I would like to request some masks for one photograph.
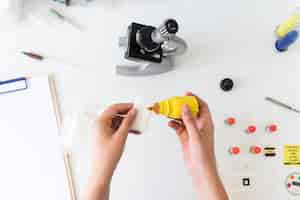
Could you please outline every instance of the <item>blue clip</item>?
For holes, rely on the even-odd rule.
[[[0,94],[4,94],[16,92],[28,89],[28,86],[27,79],[24,77],[20,78],[18,78],[4,81],[0,81]]]

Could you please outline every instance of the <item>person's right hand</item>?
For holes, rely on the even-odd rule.
[[[196,117],[193,116],[188,106],[186,104],[182,109],[182,115],[183,125],[174,120],[170,121],[168,125],[175,130],[179,138],[182,148],[184,160],[189,171],[196,185],[198,185],[202,182],[206,180],[208,175],[217,176],[216,163],[215,155],[214,150],[214,128],[210,112],[208,106],[204,101],[197,97],[199,102],[200,108],[200,114]],[[185,95],[196,96],[189,92]]]

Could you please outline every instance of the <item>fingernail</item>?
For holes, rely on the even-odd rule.
[[[183,114],[189,114],[190,110],[188,105],[185,104],[183,107]]]
[[[134,116],[135,115],[137,111],[136,108],[132,108],[129,112],[128,114],[131,116]]]
[[[188,96],[190,96],[194,94],[190,91],[187,91],[186,94]]]

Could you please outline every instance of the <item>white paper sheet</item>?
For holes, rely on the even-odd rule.
[[[48,77],[42,77],[28,80],[29,89],[13,93],[0,95],[0,190],[0,199],[19,200],[19,199],[42,200],[69,200],[70,198],[63,159],[62,146],[59,139],[59,135],[48,82]]]

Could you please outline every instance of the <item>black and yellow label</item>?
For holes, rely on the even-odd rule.
[[[285,145],[284,148],[284,165],[296,166],[300,166],[300,145]]]
[[[267,157],[272,157],[276,156],[276,148],[274,147],[265,147],[264,150],[264,155]]]

